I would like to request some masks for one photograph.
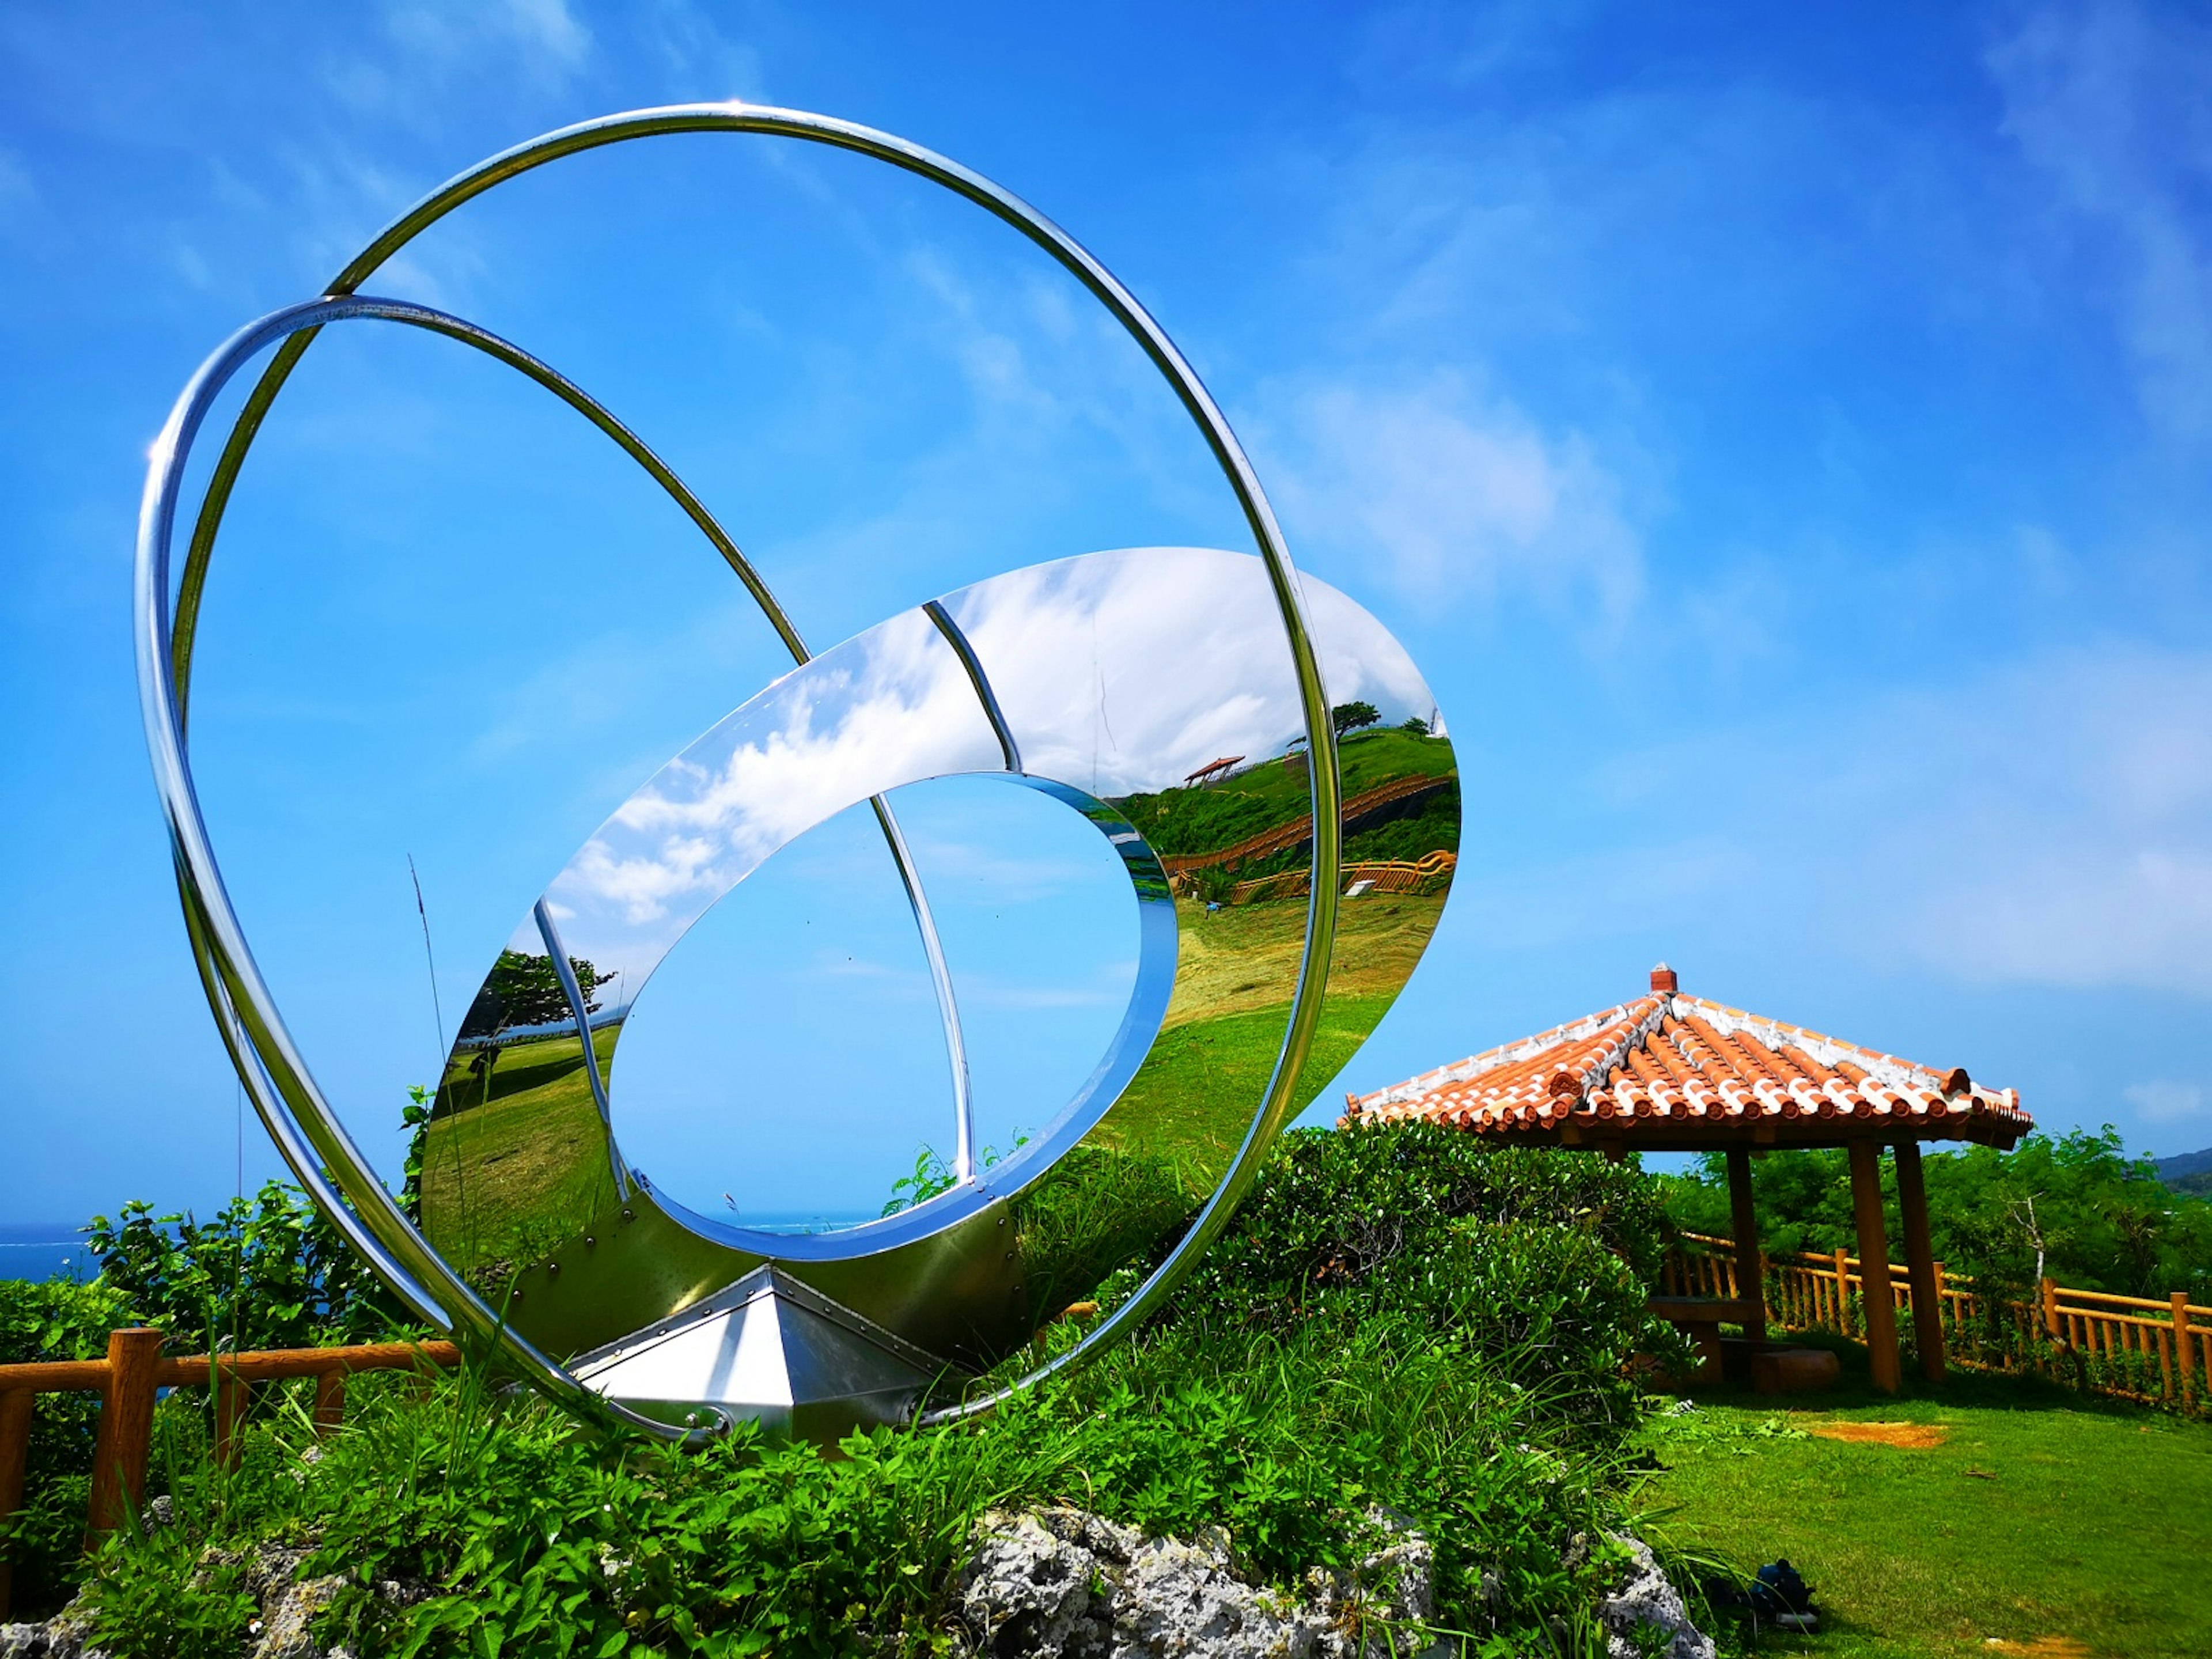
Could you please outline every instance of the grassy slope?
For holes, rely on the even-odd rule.
[[[1304,815],[1310,809],[1306,769],[1269,760],[1221,784],[1129,796],[1116,800],[1157,851],[1167,854],[1215,851],[1255,833]],[[1405,775],[1439,775],[1452,769],[1453,753],[1449,741],[1386,728],[1353,734],[1339,745],[1343,793],[1346,799],[1379,783]]]
[[[1185,940],[1177,973],[1177,1004],[1152,1059],[1095,1133],[1100,1144],[1125,1151],[1195,1146],[1223,1164],[1249,1122],[1280,1048],[1307,915],[1304,900],[1225,909],[1208,917],[1185,901]],[[1301,1107],[1340,1069],[1387,1011],[1440,918],[1443,899],[1382,895],[1343,904],[1328,1004],[1299,1085]]]
[[[604,1200],[611,1188],[599,1120],[582,1063],[581,1044],[573,1035],[512,1045],[495,1068],[490,1101],[441,1116],[432,1122],[425,1151],[422,1183],[425,1225],[440,1244],[470,1266],[509,1257],[526,1262],[562,1242],[572,1222]],[[604,1075],[610,1075],[617,1030],[607,1027],[593,1034]],[[465,1083],[458,1092],[465,1103],[471,1097]]]
[[[1773,1419],[1777,1402],[1715,1395],[1686,1427],[1659,1434],[1658,1455],[1668,1467],[1644,1491],[1645,1503],[1676,1510],[1658,1529],[1674,1543],[1723,1558],[1740,1570],[1785,1556],[1807,1577],[1827,1627],[1811,1638],[1761,1635],[1760,1652],[1848,1659],[1926,1659],[1992,1652],[1991,1638],[2124,1659],[2212,1654],[2212,1601],[2201,1589],[2212,1554],[2212,1426],[2131,1409],[2096,1407],[2048,1388],[1966,1377],[1917,1399],[1881,1400],[1858,1388],[1838,1395],[1839,1409],[1790,1413],[1796,1425],[1823,1418],[1944,1425],[1947,1443],[1927,1450],[1744,1433]]]

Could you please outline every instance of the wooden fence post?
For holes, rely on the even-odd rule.
[[[2194,1346],[2190,1323],[2188,1297],[2185,1291],[2177,1291],[2170,1293],[2176,1364],[2181,1376],[2181,1396],[2185,1409],[2194,1409],[2197,1395]]]
[[[319,1438],[327,1437],[343,1425],[347,1375],[342,1370],[333,1370],[319,1374],[316,1379],[316,1398],[313,1420]]]
[[[1848,1252],[1840,1247],[1833,1252],[1836,1287],[1836,1328],[1838,1334],[1848,1336],[1851,1334],[1849,1294]]]
[[[155,1371],[165,1335],[157,1329],[139,1328],[112,1332],[107,1355],[108,1371],[97,1439],[88,1515],[89,1537],[110,1530],[136,1511],[143,1498],[150,1449],[152,1422],[156,1394]]]
[[[0,1390],[0,1520],[10,1518],[21,1510],[26,1468],[35,1397],[29,1389]],[[0,1560],[0,1622],[5,1622],[10,1609],[12,1586],[12,1560]]]

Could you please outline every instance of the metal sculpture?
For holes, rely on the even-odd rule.
[[[741,1416],[821,1437],[866,1423],[972,1413],[1113,1340],[1155,1306],[1224,1226],[1277,1133],[1374,1026],[1411,971],[1439,916],[1451,849],[1354,871],[1358,921],[1340,930],[1343,836],[1407,820],[1456,846],[1456,765],[1425,683],[1396,641],[1348,598],[1294,572],[1265,495],[1226,421],[1165,334],[1107,270],[1049,221],[993,183],[903,139],[811,113],[732,104],[642,111],[563,129],[481,163],[401,216],[316,298],[243,328],[192,377],[154,447],[139,527],[134,617],[143,712],[190,938],[214,1015],[241,1079],[289,1164],[328,1214],[417,1315],[564,1401],[673,1438],[708,1435]],[[201,589],[239,468],[287,376],[321,327],[366,318],[426,329],[488,353],[553,392],[620,446],[684,508],[752,594],[799,665],[717,724],[635,791],[555,878],[491,969],[450,1054],[425,1137],[420,1225],[380,1182],[292,1040],[226,893],[187,763],[185,699]],[[1083,555],[1018,569],[926,603],[815,657],[731,537],[641,439],[580,389],[520,348],[457,317],[356,289],[422,228],[507,178],[583,149],[662,133],[762,134],[829,144],[899,166],[977,203],[1042,247],[1108,307],[1173,386],[1237,496],[1260,554],[1158,548]],[[687,928],[776,851],[844,808],[871,803],[910,900],[937,989],[952,1085],[955,1152],[948,1188],[874,1223],[801,1238],[752,1231],[688,1210],[623,1156],[612,1060],[629,1007]],[[1046,793],[1090,820],[1120,856],[1140,914],[1141,962],[1121,1028],[1085,1086],[1012,1158],[976,1167],[957,1000],[921,879],[887,797],[906,783],[981,774]],[[543,1045],[586,1085],[536,1106],[584,1123],[583,1153],[522,1183],[493,1175],[524,1102],[494,1103],[487,1043]],[[203,493],[182,571],[171,574],[182,478],[198,430],[223,386],[271,346]],[[1078,1341],[1033,1367],[1019,1358],[1044,1324],[1112,1273],[1138,1266],[1139,1283]],[[1271,1062],[1244,1079],[1195,1060],[1212,1021],[1259,1033]],[[618,969],[629,1000],[598,1018],[592,984]],[[565,1011],[519,1027],[521,984],[532,1008]],[[1115,733],[1102,754],[1096,721],[1110,703]]]

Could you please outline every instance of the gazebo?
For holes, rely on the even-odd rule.
[[[1750,1159],[1774,1148],[1844,1147],[1848,1149],[1871,1371],[1877,1386],[1893,1393],[1899,1385],[1899,1359],[1879,1164],[1885,1146],[1894,1157],[1917,1346],[1928,1379],[1943,1378],[1944,1347],[1921,1163],[1922,1142],[1960,1139],[2008,1150],[2033,1127],[2012,1090],[1992,1091],[1974,1083],[1961,1067],[1942,1072],[1680,993],[1676,974],[1663,963],[1652,969],[1648,995],[1364,1096],[1348,1096],[1345,1126],[1427,1120],[1508,1143],[1592,1148],[1616,1159],[1628,1152],[1724,1152],[1729,1172],[1734,1239],[1740,1264],[1759,1261]],[[1760,1273],[1739,1273],[1740,1304],[1722,1315],[1741,1322],[1753,1343],[1765,1341],[1765,1312]]]

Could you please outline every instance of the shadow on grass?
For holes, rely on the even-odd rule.
[[[2004,1372],[1952,1365],[1942,1384],[1929,1383],[1907,1350],[1901,1389],[1893,1395],[1875,1387],[1867,1349],[1863,1343],[1823,1331],[1802,1331],[1779,1338],[1791,1346],[1835,1352],[1842,1371],[1838,1382],[1829,1389],[1791,1393],[1759,1393],[1744,1384],[1685,1385],[1666,1392],[1701,1403],[1764,1410],[1850,1411],[1896,1407],[1915,1402],[2022,1411],[2056,1410],[2128,1419],[2170,1414],[2159,1407],[2100,1394],[2033,1372]]]

